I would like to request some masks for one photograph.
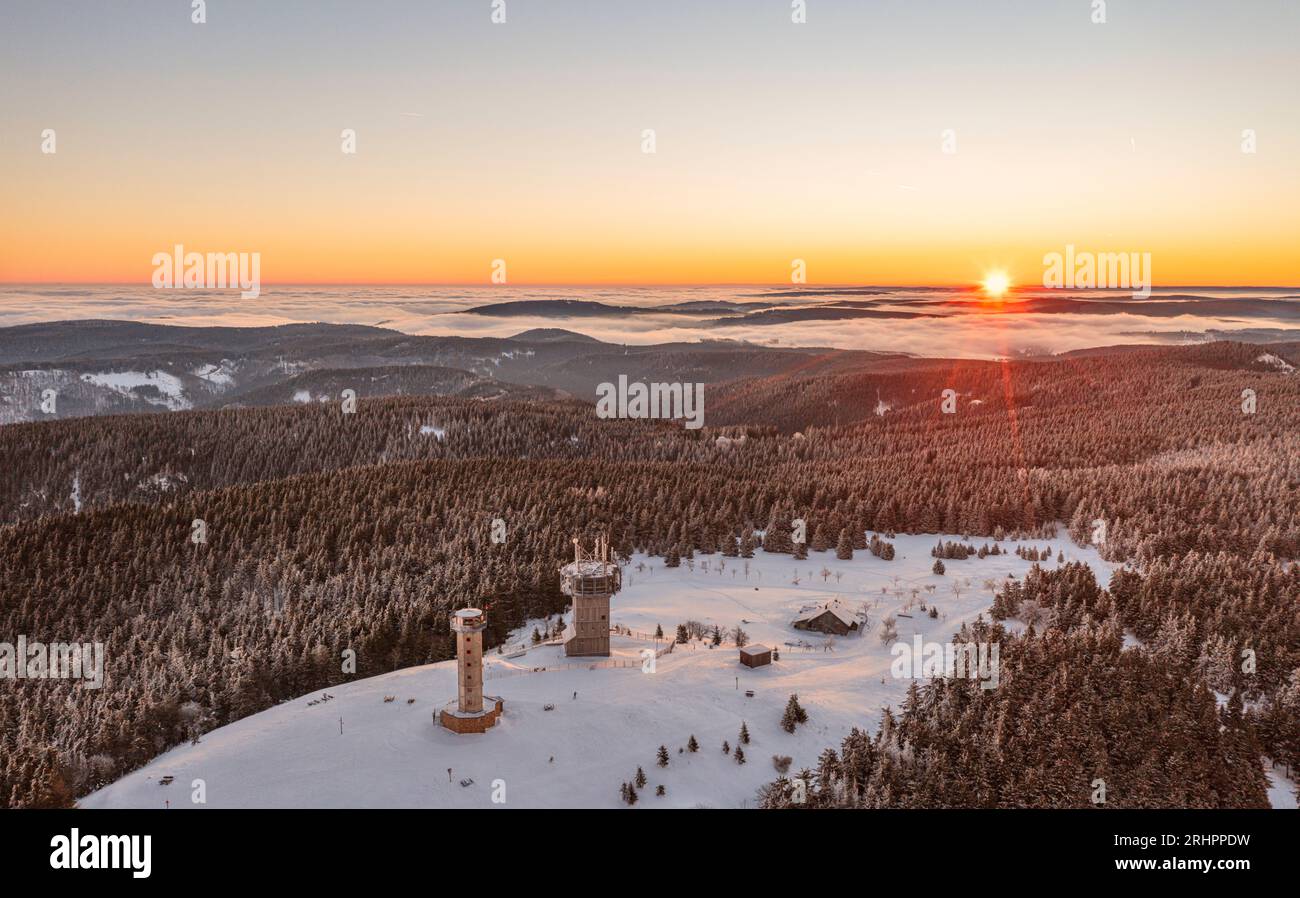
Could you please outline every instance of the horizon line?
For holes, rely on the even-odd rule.
[[[907,289],[959,289],[982,290],[979,282],[883,283],[857,282],[829,282],[810,284],[759,281],[711,282],[561,281],[518,282],[495,284],[479,282],[431,281],[261,281],[259,287],[392,287],[487,288],[494,289],[556,287],[586,288],[597,287],[661,287],[665,288],[750,287],[797,289],[878,288]],[[0,280],[0,287],[45,286],[94,286],[141,287],[160,292],[173,292],[178,289],[196,292],[211,292],[235,289],[239,287],[155,288],[151,282],[98,280],[62,280],[10,281]],[[1219,289],[1300,290],[1300,285],[1274,284],[1226,284],[1171,283],[1151,286],[1152,290],[1175,289]],[[1056,288],[1037,285],[1011,285],[1007,293],[1030,291],[1114,293],[1132,293],[1131,288]]]

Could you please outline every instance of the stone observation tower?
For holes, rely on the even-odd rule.
[[[483,695],[483,664],[482,635],[486,625],[484,612],[475,608],[466,608],[453,613],[450,627],[455,635],[457,654],[458,696],[439,712],[439,721],[446,728],[459,733],[482,733],[495,724],[503,709],[503,700],[499,697]]]
[[[573,600],[572,625],[565,630],[565,656],[610,656],[610,597],[621,588],[621,570],[610,558],[608,539],[602,537],[597,539],[594,550],[589,554],[584,552],[578,539],[574,539],[575,560],[561,568],[561,591]]]

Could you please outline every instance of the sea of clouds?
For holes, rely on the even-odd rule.
[[[983,303],[975,292],[947,289],[889,288],[795,288],[779,286],[637,287],[265,286],[257,299],[242,299],[237,291],[167,290],[120,285],[0,286],[0,327],[62,320],[111,319],[189,326],[260,326],[307,322],[366,324],[413,334],[508,337],[533,328],[562,328],[614,343],[643,344],[721,339],[747,341],[760,345],[815,346],[907,353],[924,356],[988,358],[1024,353],[1054,353],[1120,343],[1183,343],[1223,336],[1300,340],[1297,289],[1262,290],[1179,288],[1154,291],[1147,304],[1173,299],[1179,304],[1176,312],[1147,313],[1142,300],[1103,291],[1020,293],[1008,304]],[[861,303],[884,313],[921,311],[932,317],[789,322],[765,325],[742,323],[719,326],[709,323],[732,312],[690,316],[654,311],[623,317],[495,316],[463,313],[466,309],[495,303],[560,299],[657,309],[674,303],[698,301],[770,302],[784,308],[843,302]],[[1123,310],[1080,315],[1073,311],[1015,312],[1017,300],[1046,296],[1123,303]],[[1214,298],[1234,301],[1227,313],[1220,301],[1209,315],[1200,306]]]

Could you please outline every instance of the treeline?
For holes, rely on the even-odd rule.
[[[841,529],[813,515],[849,501],[865,527],[881,532],[1045,535],[1053,521],[1069,522],[1075,540],[1093,543],[1097,520],[1106,524],[1100,549],[1107,559],[1147,561],[1193,551],[1250,554],[1261,548],[1280,558],[1300,558],[1300,376],[1216,367],[1183,351],[1165,350],[1029,363],[947,363],[939,373],[912,361],[880,362],[860,378],[888,377],[911,403],[852,425],[783,434],[726,386],[713,423],[744,405],[754,424],[689,431],[669,423],[597,420],[589,404],[398,398],[362,401],[355,415],[343,415],[337,405],[162,414],[74,420],[0,428],[0,460],[11,475],[0,481],[0,520],[18,521],[120,502],[170,502],[185,493],[393,461],[499,457],[620,463],[664,462],[718,466],[757,480],[788,482],[788,506],[833,547]],[[952,415],[940,412],[937,384],[973,376],[978,375]],[[788,409],[791,415],[818,406],[817,378],[787,380],[808,392]],[[1259,394],[1256,414],[1242,414],[1240,391],[1248,387]],[[1213,344],[1232,358],[1259,349]],[[876,370],[885,365],[912,366],[891,375]],[[765,381],[745,394],[767,395]]]
[[[981,622],[962,631],[959,641],[996,642],[1000,648],[999,682],[996,689],[983,689],[977,680],[940,678],[912,684],[898,714],[886,708],[875,736],[855,729],[838,748],[825,749],[816,766],[789,778],[781,776],[760,790],[759,801],[763,808],[1147,808],[1170,807],[1207,808],[1268,807],[1256,728],[1243,712],[1239,695],[1221,712],[1207,687],[1167,666],[1159,656],[1140,649],[1125,649],[1117,621],[1102,623],[1089,619],[1070,629],[1009,635],[1000,625]]]
[[[997,621],[964,628],[957,641],[998,643],[1000,655],[998,687],[985,690],[977,679],[939,678],[912,683],[898,714],[886,708],[875,736],[856,730],[839,747],[824,751],[816,768],[767,784],[758,796],[763,807],[1268,807],[1259,757],[1266,752],[1279,764],[1300,765],[1300,627],[1295,604],[1300,572],[1277,569],[1254,576],[1221,567],[1243,560],[1187,558],[1145,577],[1130,570],[1117,570],[1109,590],[1100,588],[1089,566],[1074,562],[1055,569],[1032,568],[1022,583],[1010,581],[997,592],[993,612],[996,619],[1017,618],[1030,624],[1022,635],[1009,634]],[[1210,613],[1212,591],[1228,582],[1237,583],[1238,594],[1257,596],[1256,610],[1268,611],[1246,639],[1253,647],[1250,663],[1243,666],[1231,621],[1247,610],[1229,597],[1222,615]],[[1245,700],[1280,677],[1285,683],[1248,711]],[[1180,595],[1175,603],[1160,607],[1159,596]],[[1137,640],[1126,645],[1125,629],[1138,630]],[[1210,686],[1228,696],[1221,708]]]
[[[1088,566],[1073,562],[1053,571],[1034,566],[1022,582],[1007,582],[995,597],[992,613],[996,619],[1014,618],[1037,625],[1069,631],[1087,621],[1117,624],[1178,678],[1204,683],[1221,695],[1250,702],[1261,744],[1275,761],[1300,769],[1300,565],[1271,565],[1266,558],[1191,553],[1183,558],[1155,561],[1144,573],[1120,568],[1105,591],[1099,588]]]

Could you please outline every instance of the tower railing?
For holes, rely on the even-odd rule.
[[[562,578],[561,589],[564,594],[572,596],[588,596],[611,595],[619,591],[621,584],[621,573],[615,565],[609,564],[606,571],[599,573],[592,573],[564,570]]]

